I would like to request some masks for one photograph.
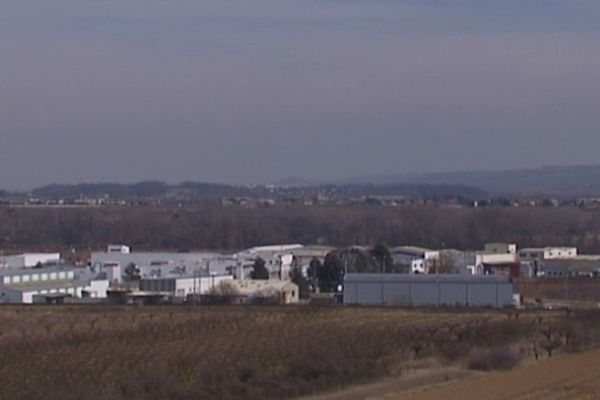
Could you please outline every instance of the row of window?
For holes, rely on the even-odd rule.
[[[59,271],[55,272],[37,273],[8,276],[3,276],[3,284],[17,284],[34,282],[45,281],[52,281],[59,280],[74,279],[74,271]]]
[[[82,292],[84,288],[82,287],[74,287],[70,288],[64,288],[54,289],[42,290],[34,291],[31,293],[36,294],[58,294],[56,293],[70,294],[74,296],[81,296],[81,292]]]
[[[524,252],[520,253],[520,258],[540,258],[541,254],[542,253],[529,253]],[[564,253],[565,256],[574,256],[573,252],[571,251],[567,251],[569,252]],[[557,258],[563,256],[563,252],[558,251],[556,254]],[[548,253],[548,257],[552,257],[556,255],[551,251]]]

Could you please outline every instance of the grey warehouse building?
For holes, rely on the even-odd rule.
[[[430,306],[447,305],[504,307],[513,305],[513,284],[510,276],[484,276],[462,275],[386,274],[350,273],[345,276],[343,298],[344,304],[369,305],[399,305]]]

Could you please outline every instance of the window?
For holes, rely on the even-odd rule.
[[[20,283],[21,281],[21,277],[17,275],[18,276],[13,276],[12,279],[12,283]]]
[[[41,276],[41,280],[43,281],[47,281],[48,279],[48,274],[46,273],[42,273]]]
[[[57,278],[57,273],[55,272],[51,272],[49,278],[50,276],[50,280],[56,280]]]
[[[11,278],[9,277],[4,277],[3,279],[3,283],[6,284],[10,284],[11,280]]]
[[[58,279],[64,280],[66,277],[66,273],[63,271],[62,271],[58,273]]]
[[[68,271],[67,274],[67,279],[74,279],[74,272],[72,271]]]
[[[35,281],[39,281],[40,277],[39,274],[32,274],[31,276],[31,280],[35,282]]]
[[[25,283],[30,281],[30,275],[23,275],[22,278],[22,282]]]

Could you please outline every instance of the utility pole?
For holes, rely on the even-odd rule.
[[[196,289],[196,276],[197,272],[194,268],[193,275],[193,295],[192,293],[193,298],[192,302],[195,307],[196,304],[196,294],[197,296]]]
[[[568,299],[568,283],[569,271],[567,268],[567,271],[565,273],[565,283],[564,281],[565,287],[565,299],[563,300],[567,301]]]

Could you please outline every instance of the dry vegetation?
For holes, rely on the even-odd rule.
[[[205,306],[201,307],[130,307],[23,306],[0,308],[0,398],[21,399],[194,399],[273,399],[293,397],[373,380],[399,373],[416,360],[434,357],[445,363],[467,364],[474,348],[480,351],[511,346],[522,357],[544,357],[562,351],[574,351],[596,342],[600,333],[600,324],[597,314],[586,315],[542,312],[517,314],[513,312],[432,310],[418,311],[387,308],[314,308]]]
[[[535,278],[535,279],[522,278],[515,281],[515,292],[521,294],[524,298],[533,300],[536,299],[573,300],[592,302],[596,303],[600,301],[600,279],[595,278],[571,276],[558,278],[548,277]]]

